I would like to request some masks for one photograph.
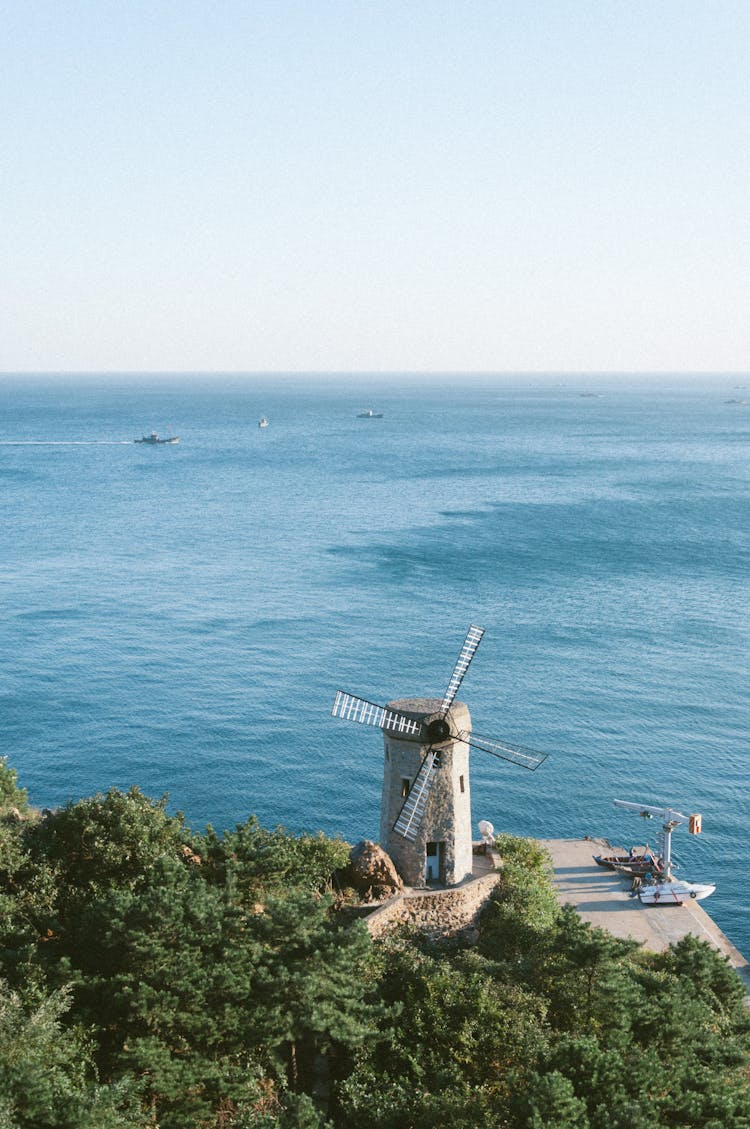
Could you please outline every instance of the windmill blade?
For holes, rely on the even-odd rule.
[[[546,759],[549,754],[539,752],[521,745],[487,738],[470,731],[463,731],[458,735],[460,740],[464,741],[472,747],[533,771]]]
[[[430,791],[440,759],[439,751],[430,746],[422,762],[405,801],[394,825],[394,830],[410,841],[414,843],[421,824]]]
[[[455,698],[462,681],[483,636],[484,629],[471,624],[447,687],[441,706],[443,714],[447,713]]]
[[[392,731],[418,737],[422,728],[421,723],[377,704],[339,690],[336,694],[332,710],[332,715],[363,724],[375,726]]]

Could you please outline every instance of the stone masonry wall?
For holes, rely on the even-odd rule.
[[[414,841],[405,838],[393,829],[405,800],[403,785],[405,780],[413,784],[429,744],[384,730],[384,764],[380,840],[406,884],[413,887],[423,887],[428,879],[426,868],[426,847],[431,842],[443,844],[442,876],[447,885],[457,885],[472,874],[472,841],[469,778],[469,746],[457,736],[471,729],[470,713],[464,703],[454,702],[446,716],[452,737],[435,746],[439,756],[425,810]],[[442,717],[441,699],[403,698],[388,702],[388,708],[425,724]]]
[[[410,925],[425,932],[434,937],[446,937],[455,935],[476,925],[479,914],[499,878],[498,873],[490,873],[458,887],[437,891],[406,891],[396,895],[379,907],[365,919],[365,924],[373,937],[380,937],[389,929],[402,924]]]

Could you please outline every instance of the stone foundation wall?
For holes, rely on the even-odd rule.
[[[498,873],[490,873],[458,887],[437,891],[406,891],[396,895],[380,906],[364,920],[371,935],[375,939],[397,925],[409,925],[427,933],[433,937],[449,937],[476,926],[479,914],[499,878]]]

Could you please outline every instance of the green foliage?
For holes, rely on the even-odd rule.
[[[116,790],[71,804],[14,833],[15,853],[0,863],[0,967],[18,983],[74,987],[71,1018],[91,1032],[93,1058],[105,1077],[123,1082],[138,1077],[143,1106],[157,1117],[161,1129],[221,1125],[320,1123],[304,1093],[294,1094],[286,1086],[313,1088],[320,1070],[316,1057],[343,1053],[365,1040],[382,1008],[367,1001],[371,944],[364,928],[340,929],[332,918],[330,901],[314,894],[349,854],[345,844],[318,836],[295,837],[281,830],[265,833],[253,818],[222,840],[209,829],[203,838],[188,833],[181,816],[168,816],[165,799],[154,803],[133,787],[127,794]]]
[[[570,907],[559,909],[549,878],[549,859],[533,840],[498,839],[504,863],[495,892],[482,915],[476,947],[440,945],[401,933],[373,945],[362,924],[346,925],[327,889],[332,871],[345,864],[349,847],[337,839],[265,830],[252,818],[225,835],[195,835],[160,802],[114,789],[37,819],[0,817],[0,974],[9,982],[0,989],[0,1129],[340,1129],[434,1129],[435,1124],[460,1129],[742,1129],[750,1127],[750,1026],[743,987],[724,957],[691,936],[662,954],[651,954],[584,923]],[[11,770],[0,761],[0,801],[21,811],[25,799]]]
[[[5,757],[0,757],[0,920],[3,914],[3,897],[12,891],[14,877],[22,865],[23,857],[23,830],[25,822],[30,813],[26,790],[18,787],[16,771],[9,766]]]
[[[0,980],[0,1126],[9,1129],[122,1129],[153,1124],[141,1111],[132,1082],[104,1086],[97,1084],[91,1058],[91,1046],[79,1029],[65,1030],[60,1020],[69,1007],[68,993],[60,992],[35,1001],[12,990]]]
[[[7,815],[8,811],[14,808],[21,813],[27,813],[29,809],[28,798],[26,790],[19,787],[17,783],[17,772],[8,765],[7,758],[0,756],[0,817]]]
[[[528,1129],[589,1129],[590,1124],[587,1113],[586,1102],[576,1097],[573,1084],[566,1076],[554,1070],[542,1076],[535,1075],[528,1080],[525,1093],[518,1105],[518,1111]]]
[[[640,991],[635,975],[638,966],[634,959],[639,947],[637,942],[620,939],[583,921],[571,906],[567,905],[560,910],[553,928],[549,934],[541,971],[537,971],[536,980],[541,974],[546,979],[551,1019],[560,1030],[594,1034],[607,1029],[628,1029]]]
[[[113,788],[105,794],[71,803],[52,813],[31,829],[27,837],[29,852],[34,861],[46,864],[54,869],[63,899],[70,897],[76,906],[112,888],[134,888],[148,882],[157,863],[164,857],[185,858],[192,837],[186,829],[181,815],[169,816],[166,812],[167,796],[155,803],[134,787],[125,793]]]
[[[346,1120],[365,1129],[436,1124],[479,1125],[492,1113],[490,1124],[500,1124],[499,1113],[509,1105],[513,1078],[523,1075],[529,1062],[535,1061],[545,1046],[544,1001],[494,977],[494,967],[474,952],[447,954],[438,949],[419,951],[406,939],[385,941],[380,988],[383,1000],[400,1010],[390,1014],[379,1041],[359,1055],[356,1071],[341,1087],[340,1096]]]
[[[558,915],[558,905],[555,893],[543,875],[519,862],[509,861],[503,866],[499,879],[481,916],[479,944],[480,951],[488,957],[502,960],[512,965],[523,965],[534,959],[548,946],[554,925]]]
[[[350,846],[339,839],[330,840],[321,834],[293,836],[281,828],[271,831],[262,828],[254,816],[220,837],[210,826],[197,849],[204,859],[207,879],[223,885],[231,881],[236,897],[249,906],[278,891],[297,888],[309,891],[328,889],[333,871],[345,866],[348,861]]]
[[[269,899],[264,910],[255,920],[254,936],[261,947],[251,987],[260,1012],[257,1035],[286,1083],[294,1089],[313,1083],[318,1058],[333,1051],[351,1051],[373,1037],[376,1022],[388,1017],[389,1009],[371,999],[371,944],[368,933],[359,922],[352,927],[341,927],[329,916],[332,899],[294,890],[284,897]]]
[[[79,1014],[97,1033],[99,1063],[108,1076],[132,1075],[141,1078],[147,1099],[158,1109],[161,1129],[179,1129],[188,1117],[200,1125],[224,1097],[238,1102],[256,1096],[255,1082],[260,1071],[244,1044],[254,1019],[247,986],[254,967],[255,947],[248,941],[244,924],[220,893],[202,880],[198,869],[165,859],[154,869],[153,884],[146,888],[112,890],[84,910],[78,924],[65,937],[66,959],[76,980]]]
[[[541,846],[539,842],[533,839],[516,837],[502,832],[495,839],[495,850],[499,853],[504,865],[513,864],[524,868],[534,873],[540,878],[551,875],[552,871],[552,861],[548,851]]]
[[[448,1086],[434,1090],[419,1086],[402,1077],[382,1075],[371,1068],[358,1066],[342,1086],[344,1106],[334,1121],[335,1125],[354,1126],[358,1129],[433,1129],[437,1126],[449,1126],[453,1129],[510,1129],[512,1124],[507,1118],[502,1100],[491,1083],[484,1086],[473,1086],[459,1080]],[[518,1122],[518,1129],[525,1123]]]
[[[250,1111],[247,1116],[241,1115],[232,1122],[233,1129],[326,1129],[333,1124],[324,1119],[311,1098],[304,1094],[286,1093],[276,1103],[273,1111],[260,1112],[256,1109]]]
[[[670,948],[663,960],[663,968],[691,983],[693,993],[701,998],[714,1010],[718,1009],[728,1016],[746,1016],[745,1002],[745,988],[726,958],[718,957],[715,951],[704,941],[689,934]]]

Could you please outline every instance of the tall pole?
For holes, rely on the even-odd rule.
[[[662,828],[662,859],[666,881],[671,881],[671,834],[675,823],[664,821]]]

